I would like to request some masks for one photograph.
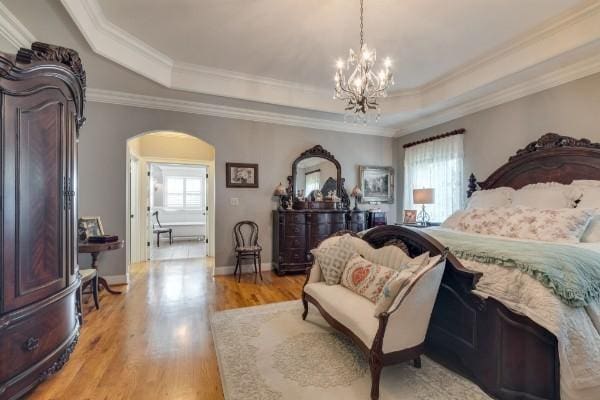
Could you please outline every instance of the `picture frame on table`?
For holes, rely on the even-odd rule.
[[[258,164],[246,163],[240,163],[226,162],[226,188],[259,188],[259,177]]]
[[[394,167],[378,166],[359,166],[359,176],[360,182],[359,186],[362,193],[361,203],[385,203],[392,204],[394,201]]]
[[[416,224],[417,222],[417,210],[404,210],[404,214],[403,223],[406,224]]]
[[[84,217],[80,217],[78,221],[78,232],[79,240],[82,241],[88,240],[87,239],[92,236],[104,236],[104,232],[103,227],[100,216],[86,216]]]

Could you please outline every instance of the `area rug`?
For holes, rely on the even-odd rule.
[[[269,305],[235,309],[215,313],[210,317],[224,393],[226,400],[314,400],[325,399],[366,400],[370,398],[370,373],[367,362],[351,341],[331,328],[312,305],[306,321],[301,320],[302,308],[300,300]],[[477,386],[427,358],[423,357],[421,370],[414,368],[410,362],[383,368],[380,388],[380,399],[425,400],[471,400],[490,399]]]

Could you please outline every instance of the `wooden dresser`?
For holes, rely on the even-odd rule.
[[[21,49],[16,57],[0,53],[0,92],[2,104],[2,232],[2,255],[0,269],[0,399],[19,399],[37,384],[56,373],[67,361],[78,339],[79,327],[76,297],[80,281],[77,263],[77,234],[76,189],[77,173],[76,144],[78,131],[83,122],[85,75],[77,53],[69,49],[34,42],[31,50]]]
[[[290,272],[304,272],[312,263],[312,255],[309,250],[317,247],[320,242],[332,234],[342,230],[350,230],[357,232],[366,229],[366,212],[362,211],[334,210],[273,210],[273,266],[276,272],[281,275]]]

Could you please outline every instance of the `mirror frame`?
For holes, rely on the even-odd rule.
[[[295,159],[292,165],[292,175],[288,177],[288,182],[290,187],[292,199],[296,199],[296,189],[295,184],[297,173],[297,167],[298,163],[305,159],[314,157],[318,158],[322,158],[331,162],[335,165],[337,171],[336,184],[336,195],[341,198],[342,196],[342,190],[343,184],[341,172],[341,165],[334,156],[320,145],[317,145],[303,152],[299,157]]]

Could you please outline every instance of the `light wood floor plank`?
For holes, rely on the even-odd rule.
[[[240,284],[231,276],[212,277],[212,258],[198,258],[147,262],[134,265],[130,271],[131,282],[122,295],[101,294],[101,309],[96,311],[91,300],[85,306],[85,320],[79,343],[71,358],[62,371],[35,389],[27,398],[37,400],[89,399],[94,400],[142,399],[211,400],[224,399],[208,318],[211,312],[228,309],[298,299],[305,279],[302,275],[279,277],[271,273],[263,273],[264,283],[250,274],[244,275]]]

